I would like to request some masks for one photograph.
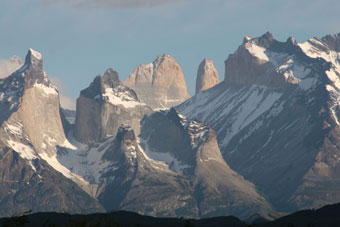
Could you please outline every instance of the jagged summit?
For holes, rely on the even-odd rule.
[[[247,37],[244,39],[243,43],[234,54],[231,54],[225,62],[225,77],[224,81],[228,84],[245,85],[249,86],[254,85],[277,86],[284,87],[292,85],[298,85],[303,89],[308,89],[314,86],[318,78],[312,78],[310,73],[314,70],[310,66],[315,60],[309,58],[301,49],[294,38],[290,37],[286,42],[282,42],[275,40],[272,34],[268,32],[260,37],[255,38]]]
[[[340,52],[340,31],[338,34],[328,35],[322,38],[321,37],[321,42],[326,44],[329,48],[329,49],[333,50],[337,52]]]
[[[85,193],[86,183],[80,177],[61,165],[57,159],[57,147],[63,147],[74,148],[66,138],[60,113],[59,95],[55,87],[51,85],[43,69],[41,54],[31,49],[27,53],[25,64],[19,69],[6,78],[0,80],[0,163],[1,181],[6,180],[6,184],[1,187],[0,204],[1,215],[11,215],[29,210],[35,212],[52,210],[62,212],[82,212],[80,207],[87,207],[92,204],[90,210],[96,211],[103,210],[98,202]]]
[[[167,54],[158,57],[151,63],[145,65],[141,65],[136,68],[124,82],[125,85],[133,89],[138,95],[139,99],[154,109],[166,109],[177,105],[190,97],[187,90],[186,84],[182,70],[180,66],[173,57]]]
[[[57,89],[51,84],[42,68],[43,67],[41,54],[31,49],[29,49],[25,59],[25,63],[17,70],[7,77],[3,79],[0,79],[0,102],[3,101],[8,105],[7,109],[13,111],[18,105],[20,100],[28,89],[35,87],[40,88],[41,91],[47,94],[53,94],[57,95],[58,93]],[[18,61],[17,59],[13,59],[14,61]]]
[[[110,69],[107,69],[102,78],[103,84],[110,87],[115,87],[121,84],[119,77],[118,72],[114,71],[112,68],[108,68]]]
[[[111,68],[106,70],[103,76],[96,76],[92,83],[91,83],[89,87],[81,91],[81,95],[89,98],[98,100],[110,103],[114,105],[118,105],[119,104],[128,106],[143,105],[139,101],[137,96],[135,92],[121,83],[118,73]]]
[[[136,139],[136,137],[134,131],[129,124],[121,124],[117,131],[116,140],[120,142],[128,140],[132,140],[135,141]]]
[[[269,33],[257,38],[246,37],[242,45],[225,62],[226,69],[224,82],[205,92],[200,93],[176,108],[191,119],[195,118],[210,125],[217,133],[218,142],[225,159],[231,167],[260,187],[278,210],[292,211],[303,208],[316,208],[323,205],[340,201],[339,191],[340,161],[339,139],[340,111],[340,53],[338,47],[339,35],[330,35],[323,38],[313,38],[304,43],[298,44],[295,39],[290,37],[284,42],[276,41]]]
[[[219,83],[220,83],[219,77],[219,73],[216,69],[214,65],[213,61],[209,60],[205,58],[200,64],[198,68],[196,82],[196,94],[200,92],[208,89],[214,86]]]
[[[157,66],[158,65],[167,60],[170,61],[175,61],[175,60],[170,54],[164,53],[163,55],[157,56],[156,60],[152,63]]]
[[[129,124],[137,132],[139,132],[139,120],[146,114],[150,113],[152,109],[139,100],[135,91],[121,83],[117,72],[110,68],[101,76],[97,76],[90,85],[89,87],[81,91],[78,99],[77,100],[75,124],[74,135],[77,140],[84,143],[88,143],[99,142],[108,137],[116,134],[120,125],[124,123]],[[88,122],[85,125],[84,122]]]
[[[25,62],[28,63],[42,62],[43,60],[42,54],[36,51],[31,48],[30,47],[26,56]]]

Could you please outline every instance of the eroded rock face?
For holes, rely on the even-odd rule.
[[[225,83],[221,83],[213,88],[198,94],[178,107],[181,112],[192,119],[197,119],[210,125],[217,133],[218,143],[224,158],[233,169],[262,189],[276,209],[290,212],[307,208],[317,208],[323,205],[340,201],[340,196],[336,193],[340,188],[340,166],[339,162],[340,152],[336,145],[339,141],[339,102],[340,54],[337,46],[339,35],[327,36],[321,39],[313,38],[302,44],[297,44],[294,38],[290,38],[285,42],[278,42],[268,33],[258,38],[246,37],[243,43],[234,54],[230,55],[226,62],[226,72]]]
[[[147,114],[151,113],[151,108],[139,101],[139,100],[135,92],[121,83],[118,77],[118,73],[109,68],[103,76],[97,76],[87,89],[82,90],[78,99],[77,100],[77,107],[76,114],[74,135],[77,140],[86,144],[98,142],[110,136],[115,136],[118,129],[121,124],[129,124],[138,134],[140,125],[139,121]]]
[[[30,49],[26,57],[25,63],[22,67],[7,78],[3,80],[0,86],[0,91],[2,99],[0,103],[3,115],[2,119],[2,126],[8,125],[10,129],[14,124],[18,132],[25,132],[29,140],[32,144],[39,154],[45,153],[49,155],[56,155],[56,151],[53,147],[66,143],[66,139],[60,114],[59,94],[56,88],[51,84],[42,68],[43,64],[42,55],[34,50]]]
[[[190,97],[187,90],[186,84],[181,67],[175,60],[174,58],[166,54],[162,56],[158,56],[156,60],[150,64],[138,66],[124,82],[124,84],[136,91],[139,99],[154,109],[166,109],[179,104]]]
[[[170,170],[176,173],[188,182],[185,187],[185,191],[192,192],[191,197],[197,203],[192,208],[188,206],[184,209],[198,210],[198,217],[208,217],[224,215],[233,215],[242,218],[249,216],[252,213],[258,213],[264,216],[273,211],[265,198],[258,194],[255,186],[233,171],[224,160],[222,156],[217,143],[216,134],[209,126],[197,121],[190,120],[173,108],[167,111],[156,112],[143,119],[140,140],[145,153],[152,159],[161,161],[167,164]]]
[[[219,76],[219,74],[214,65],[212,61],[207,59],[204,59],[200,64],[198,69],[196,81],[196,94],[200,92],[208,89],[220,83]]]
[[[263,85],[286,86],[290,84],[298,84],[300,81],[299,75],[294,75],[287,73],[286,68],[280,68],[289,55],[293,53],[298,56],[304,55],[302,52],[297,46],[295,39],[290,38],[285,42],[280,42],[274,39],[271,33],[269,32],[258,38],[253,38],[249,36],[245,36],[243,43],[234,54],[231,54],[225,62],[225,75],[224,82],[228,84],[241,85]],[[277,55],[277,50],[280,50],[281,54]]]
[[[71,147],[65,136],[60,114],[59,97],[58,92],[48,79],[42,67],[43,63],[41,54],[31,49],[27,53],[25,64],[18,70],[5,79],[0,80],[0,158],[1,181],[5,184],[2,188],[4,197],[1,198],[0,209],[0,215],[16,215],[31,209],[33,212],[44,211],[75,212],[82,212],[80,206],[89,207],[89,212],[100,211],[104,210],[98,202],[86,193],[86,183],[78,176],[73,174],[57,162],[57,147]]]
[[[181,177],[176,173],[170,170],[167,165],[158,161],[149,158],[142,147],[138,143],[134,131],[128,126],[123,126],[118,129],[117,136],[110,147],[106,151],[103,157],[105,160],[114,162],[116,167],[113,171],[108,171],[106,174],[113,176],[112,180],[107,183],[98,197],[99,200],[107,210],[127,210],[149,215],[166,217],[173,216],[198,217],[198,211],[195,201],[192,196],[193,192],[189,187],[189,182]]]

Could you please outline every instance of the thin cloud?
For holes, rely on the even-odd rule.
[[[65,109],[75,110],[76,108],[76,100],[72,98],[65,95],[66,94],[70,91],[70,89],[60,78],[56,77],[50,77],[49,79],[52,83],[54,85],[58,88],[59,92],[60,102],[61,107]]]
[[[61,94],[60,97],[60,104],[62,108],[71,110],[75,110],[76,108],[76,100],[69,97],[65,96]]]
[[[23,65],[23,61],[18,57],[17,58],[16,56],[9,59],[0,59],[0,78],[4,78],[8,76],[18,69]]]
[[[46,5],[51,5],[60,3],[65,4],[67,4],[75,7],[94,8],[108,8],[106,7],[113,8],[149,8],[158,6],[166,4],[170,4],[188,1],[191,1],[189,0],[42,0],[42,2]]]

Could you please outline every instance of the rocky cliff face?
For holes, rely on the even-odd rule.
[[[2,215],[12,215],[16,212],[21,212],[29,210],[38,211],[52,210],[57,211],[81,212],[81,206],[89,206],[89,211],[103,210],[98,202],[85,193],[87,189],[86,184],[81,177],[73,174],[59,163],[56,158],[57,154],[57,147],[71,147],[65,136],[60,113],[58,92],[51,84],[42,68],[42,55],[30,48],[26,57],[25,63],[21,68],[5,79],[0,80],[0,107],[1,111],[0,118],[0,144],[1,160],[0,170],[2,176],[4,195],[0,206],[3,211]]]
[[[314,38],[303,44],[297,44],[293,37],[284,42],[277,41],[268,33],[258,38],[246,37],[243,43],[234,54],[230,55],[226,62],[225,81],[206,92],[200,93],[177,108],[187,116],[210,124],[217,133],[218,143],[225,159],[232,168],[263,190],[273,204],[280,210],[291,211],[303,208],[315,208],[323,205],[340,201],[339,196],[335,193],[340,187],[338,179],[339,173],[338,150],[337,146],[339,126],[338,113],[339,80],[340,76],[339,63],[340,55],[337,46],[338,35],[318,39]]]
[[[89,87],[83,90],[78,98],[75,126],[68,125],[60,109],[58,91],[49,81],[42,67],[42,55],[30,49],[24,65],[9,77],[0,80],[0,181],[4,185],[0,192],[0,215],[10,215],[31,209],[35,211],[92,212],[123,209],[156,216],[181,216],[194,218],[227,215],[247,218],[255,213],[268,218],[273,211],[272,204],[279,210],[292,211],[302,208],[314,208],[339,201],[340,175],[340,122],[340,57],[339,46],[340,34],[328,36],[321,39],[313,38],[300,45],[291,37],[285,42],[278,42],[268,33],[258,38],[245,37],[243,44],[226,61],[225,81],[197,94],[178,107],[155,112],[138,99],[138,94],[120,82],[117,73],[110,68],[103,76],[96,77]],[[125,83],[138,84],[138,89],[147,88],[154,96],[145,95],[154,106],[164,107],[160,100],[174,100],[172,95],[184,94],[182,75],[179,68],[171,57],[164,55],[148,66],[140,66]],[[67,139],[64,131],[69,131]]]
[[[162,56],[158,56],[156,60],[150,64],[138,66],[124,82],[124,84],[133,89],[137,94],[140,100],[154,109],[166,109],[179,104],[190,97],[187,90],[186,84],[181,67],[172,56],[166,54]]]
[[[237,85],[275,85],[296,84],[300,82],[299,75],[293,75],[288,73],[284,67],[284,63],[289,64],[289,62],[285,62],[288,58],[288,56],[293,54],[299,57],[303,58],[303,53],[296,48],[297,44],[293,38],[289,38],[286,42],[280,42],[274,39],[271,33],[268,32],[262,36],[254,39],[248,36],[245,37],[243,43],[234,54],[231,54],[225,62],[225,83]],[[277,54],[279,50],[281,54]]]
[[[78,149],[74,150],[66,149],[60,151],[59,160],[66,167],[84,178],[95,189],[93,194],[107,210],[129,210],[144,214],[156,216],[179,216],[197,218],[224,215],[233,215],[243,218],[248,217],[255,213],[267,217],[274,212],[271,207],[263,196],[258,193],[254,185],[229,168],[223,159],[217,144],[216,135],[209,127],[201,123],[188,120],[174,109],[168,111],[156,112],[142,119],[141,136],[137,137],[133,129],[127,125],[120,126],[115,137],[110,137],[100,143],[84,147],[71,139],[71,141]]]
[[[220,83],[219,76],[219,74],[214,65],[212,61],[207,59],[204,59],[200,64],[198,69],[196,81],[196,94],[200,92],[208,89]]]
[[[121,124],[130,124],[138,134],[139,130],[140,120],[147,114],[151,113],[151,108],[140,102],[135,92],[121,83],[118,77],[118,73],[109,68],[103,76],[97,76],[87,89],[82,90],[77,101],[74,135],[78,141],[86,144],[98,142],[103,140],[110,136],[115,136],[118,129]]]
[[[156,216],[180,216],[197,217],[197,209],[195,206],[195,202],[192,197],[192,190],[188,189],[188,182],[184,179],[179,178],[177,174],[170,170],[166,164],[152,159],[147,156],[143,149],[139,144],[134,132],[129,126],[124,126],[119,129],[117,136],[112,145],[106,152],[104,158],[116,162],[116,169],[113,174],[115,177],[103,190],[98,200],[101,201],[106,209],[110,210],[114,209],[136,211],[140,213]]]
[[[224,160],[219,149],[216,138],[216,133],[206,125],[196,121],[189,120],[172,108],[168,111],[164,112],[156,112],[146,118],[142,121],[141,138],[141,146],[144,147],[144,152],[152,159],[165,163],[171,171],[179,175],[178,179],[184,179],[189,182],[186,186],[185,191],[193,193],[190,195],[195,204],[186,207],[184,209],[197,210],[196,217],[207,217],[225,215],[233,215],[243,218],[250,216],[251,213],[258,213],[265,216],[272,212],[271,207],[267,202],[265,198],[258,193],[254,185],[246,180],[231,169]]]

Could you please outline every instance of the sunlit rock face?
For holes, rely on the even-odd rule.
[[[212,87],[213,87],[219,83],[220,83],[219,77],[219,73],[216,69],[213,62],[211,61],[212,60],[204,59],[200,64],[198,69],[196,81],[196,94],[200,92],[208,89]]]
[[[87,213],[104,211],[101,205],[87,193],[87,184],[82,178],[72,173],[60,164],[57,160],[57,147],[72,147],[65,135],[60,113],[59,94],[55,87],[51,84],[42,68],[43,64],[42,54],[30,49],[26,57],[24,65],[8,77],[0,80],[0,164],[1,180],[0,216],[9,216],[21,214],[30,210],[34,212],[50,211],[65,212],[83,212]],[[80,207],[88,207],[88,210],[84,210]]]
[[[182,70],[180,66],[172,56],[165,54],[162,56],[158,56],[156,60],[150,64],[138,66],[124,82],[125,85],[133,89],[137,94],[140,100],[155,110],[162,109],[167,109],[181,103],[190,97],[187,90],[186,84]]]

